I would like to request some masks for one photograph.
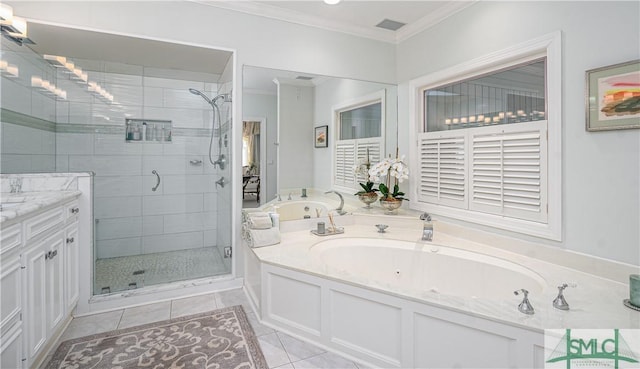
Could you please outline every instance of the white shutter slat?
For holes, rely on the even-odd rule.
[[[541,121],[519,125],[495,127],[485,127],[469,130],[471,145],[470,162],[470,182],[469,209],[534,221],[545,222],[547,218],[546,205],[546,141],[544,137],[547,122]]]
[[[466,207],[466,174],[465,141],[464,132],[451,132],[423,133],[419,135],[419,177],[418,196],[420,201],[462,208]]]
[[[360,139],[356,140],[356,149],[357,163],[361,160],[365,160],[367,157],[367,148],[369,155],[369,160],[372,166],[377,163],[381,161],[381,155],[382,147],[380,138],[372,138],[370,139]],[[368,177],[364,175],[358,175],[355,180],[358,182],[368,182]]]
[[[340,141],[336,143],[335,152],[335,183],[339,185],[349,185],[354,183],[354,174],[353,167],[355,164],[355,140],[346,140],[344,141]]]

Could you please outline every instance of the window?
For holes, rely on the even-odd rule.
[[[417,137],[411,159],[414,175],[411,183],[412,207],[455,218],[555,240],[561,240],[561,183],[560,116],[560,90],[559,35],[554,34],[505,51],[476,60],[411,82],[414,98],[412,102],[414,114],[412,121]]]
[[[358,188],[358,182],[366,182],[368,178],[355,177],[354,166],[361,160],[365,160],[369,156],[370,163],[374,164],[380,161],[381,157],[384,153],[384,128],[385,124],[384,91],[365,96],[333,108],[336,137],[334,148],[334,186],[347,190]]]

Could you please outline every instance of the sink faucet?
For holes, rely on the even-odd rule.
[[[424,221],[423,226],[422,238],[420,238],[424,241],[432,241],[434,232],[433,228],[433,224],[431,222],[431,216],[427,213],[426,212],[420,215],[420,219]]]
[[[289,192],[287,200],[292,200],[292,192]]]
[[[335,193],[335,194],[339,196],[340,200],[340,205],[335,209],[339,215],[343,215],[347,213],[343,209],[344,203],[344,199],[342,195],[338,192],[334,190],[329,190],[331,191],[326,191],[325,194]]]

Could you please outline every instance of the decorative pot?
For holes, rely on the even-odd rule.
[[[358,195],[360,201],[364,203],[366,205],[365,208],[367,209],[371,209],[371,203],[374,203],[378,198],[378,194],[375,192],[367,192],[362,194]]]
[[[387,214],[395,214],[397,209],[401,207],[402,203],[403,200],[390,197],[385,197],[387,198],[381,198],[380,201],[381,206],[387,211]]]

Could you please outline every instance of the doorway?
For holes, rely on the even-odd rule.
[[[242,169],[243,179],[242,184],[243,204],[243,208],[253,208],[258,207],[265,202],[264,198],[266,179],[265,161],[266,157],[266,118],[249,118],[243,120],[242,141]]]

